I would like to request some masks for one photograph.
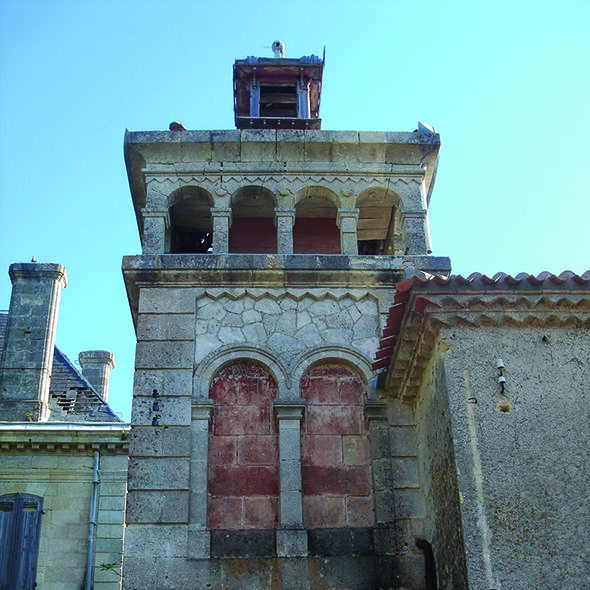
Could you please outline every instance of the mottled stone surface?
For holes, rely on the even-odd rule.
[[[587,369],[590,358],[590,331],[583,329],[545,328],[492,328],[443,330],[440,337],[449,347],[445,360],[446,384],[459,490],[462,498],[461,510],[467,557],[469,587],[503,587],[520,590],[536,587],[573,589],[585,584],[590,566],[590,546],[585,531],[590,521],[588,494],[590,483],[587,462],[587,450],[590,446],[589,409]],[[503,394],[497,380],[499,372],[496,366],[498,357],[503,360],[506,383]]]

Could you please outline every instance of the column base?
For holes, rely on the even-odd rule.
[[[277,556],[282,557],[306,557],[308,554],[308,544],[307,531],[304,527],[298,528],[288,528],[287,527],[277,529],[276,534],[276,548]]]
[[[189,525],[188,534],[188,556],[192,558],[201,559],[206,559],[210,557],[211,553],[211,535],[209,530],[202,527],[193,526]]]

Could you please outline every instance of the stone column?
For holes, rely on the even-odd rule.
[[[192,558],[208,558],[210,554],[210,532],[207,527],[207,495],[208,473],[208,452],[209,424],[213,411],[214,406],[210,399],[193,402],[192,409],[191,436],[190,482],[189,524],[188,537],[188,555]]]
[[[278,254],[293,254],[293,228],[295,221],[295,208],[283,209],[276,208],[275,211],[275,224],[277,228],[277,250]]]
[[[231,208],[211,208],[211,212],[213,228],[213,235],[212,250],[213,254],[225,254],[229,252],[229,229],[231,225],[232,216],[232,212]]]
[[[391,555],[395,553],[396,549],[394,530],[395,516],[391,457],[386,405],[382,400],[366,400],[365,405],[365,414],[368,420],[372,460],[375,500],[375,509],[376,527],[374,533],[375,551],[381,555]]]
[[[301,424],[305,403],[301,398],[294,400],[276,400],[273,405],[278,420],[279,428],[280,470],[280,525],[276,533],[277,555],[281,557],[298,557],[307,555],[307,532],[303,526],[301,462]]]
[[[337,224],[340,229],[341,241],[341,254],[354,255],[358,255],[357,228],[357,224],[359,213],[359,208],[339,208],[337,216]]]
[[[161,254],[166,252],[166,233],[169,228],[170,221],[168,209],[160,210],[143,208],[142,211],[143,219],[142,250],[143,254]]]
[[[45,421],[48,417],[48,399],[55,344],[56,328],[61,291],[67,284],[67,275],[63,265],[49,263],[18,263],[10,265],[9,274],[13,285],[8,319],[4,340],[3,365],[0,372],[0,421]]]
[[[78,357],[82,370],[84,376],[90,383],[105,402],[108,400],[108,392],[110,372],[115,365],[114,356],[111,352],[104,350],[81,351]]]

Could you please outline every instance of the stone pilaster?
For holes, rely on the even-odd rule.
[[[277,228],[277,254],[293,254],[293,228],[295,221],[295,208],[290,208],[288,209],[275,209],[275,224]]]
[[[188,555],[193,558],[208,558],[210,554],[210,532],[207,528],[207,497],[209,424],[213,411],[213,403],[209,400],[202,400],[192,404],[191,439],[190,484],[189,522],[188,539]]]
[[[359,212],[359,208],[339,208],[337,216],[337,224],[340,229],[341,241],[341,254],[354,255],[358,255],[357,226]]]
[[[143,223],[142,248],[143,254],[163,254],[166,250],[166,235],[170,222],[169,213],[167,209],[160,209],[162,210],[142,208]]]
[[[307,556],[307,532],[303,526],[301,464],[301,421],[305,405],[304,399],[291,400],[278,400],[273,403],[279,426],[280,470],[280,526],[276,533],[277,555],[287,557]]]
[[[427,213],[427,210],[413,210],[411,211],[401,211],[400,218],[405,238],[406,250],[405,255],[421,255],[428,254],[431,250]]]
[[[229,252],[229,229],[231,225],[232,215],[231,208],[211,208],[211,212],[213,228],[212,254],[224,254]]]
[[[374,534],[374,539],[376,552],[382,555],[394,553],[396,548],[393,526],[395,521],[395,515],[393,491],[393,483],[390,446],[386,404],[380,400],[368,400],[365,404],[365,412],[369,425],[375,499],[375,512],[376,526]]]
[[[48,398],[55,343],[56,328],[61,291],[67,284],[66,270],[61,264],[39,263],[17,263],[10,266],[9,273],[13,285],[12,290],[9,314],[4,341],[3,365],[0,374],[0,395],[2,402],[0,409],[0,420],[21,421],[45,421],[48,417]]]

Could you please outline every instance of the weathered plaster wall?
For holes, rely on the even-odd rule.
[[[508,588],[512,590],[543,588],[578,589],[587,584],[590,567],[590,545],[587,529],[590,519],[588,449],[590,445],[588,367],[590,363],[590,332],[584,329],[552,328],[480,328],[443,329],[440,337],[449,347],[445,362],[450,417],[457,467],[470,588]],[[498,357],[504,360],[506,381],[505,395],[501,396],[496,363]]]
[[[439,347],[427,369],[415,409],[421,487],[425,504],[425,516],[423,537],[432,545],[437,572],[438,588],[442,590],[459,590],[468,588],[460,507],[460,499],[456,473],[452,430],[443,354]]]

